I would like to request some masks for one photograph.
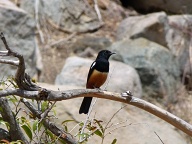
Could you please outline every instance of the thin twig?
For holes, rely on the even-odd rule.
[[[101,143],[103,144],[105,136],[106,136],[105,133],[105,132],[107,129],[109,124],[115,116],[118,112],[119,114],[119,111],[123,109],[123,108],[127,106],[125,105],[123,106],[118,110],[114,113],[107,123],[103,129],[103,133],[102,142]]]
[[[0,59],[0,63],[9,64],[15,66],[19,66],[19,61],[10,60],[6,59]]]
[[[0,98],[0,105],[2,110],[0,111],[1,115],[2,116],[4,121],[6,121],[10,124],[10,128],[9,132],[12,140],[17,141],[17,140],[21,140],[25,143],[27,144],[29,143],[25,137],[22,131],[21,130],[21,129],[12,112],[7,99],[5,98]]]
[[[48,129],[54,134],[57,136],[60,136],[60,140],[61,139],[68,143],[69,144],[77,144],[77,141],[69,134],[63,131],[59,128],[53,123],[49,120],[47,119],[45,119],[42,121],[44,126]],[[23,99],[25,98],[21,99],[21,103],[22,101],[28,109],[37,117],[40,119],[41,119],[41,114],[42,112],[36,109],[35,106],[34,106],[25,99]]]
[[[102,17],[99,9],[97,0],[93,0],[94,2],[94,7],[97,15],[100,22],[103,23]]]
[[[107,123],[104,129],[105,130],[106,130],[109,124],[115,116],[118,112],[119,114],[119,111],[123,110],[122,109],[126,107],[126,105],[123,106],[114,113]]]
[[[189,48],[189,60],[191,72],[192,72],[192,39],[191,37]]]
[[[97,99],[96,97],[93,103],[92,103],[90,107],[85,121],[83,126],[81,130],[81,133],[79,134],[83,134],[84,132],[84,130],[90,117],[92,111],[95,104],[96,104],[97,100]],[[110,75],[104,88],[104,90],[106,90],[112,75],[114,71],[115,67],[112,69],[112,71]],[[81,136],[80,138],[80,142],[82,142],[86,139],[84,137],[83,140]]]
[[[44,45],[45,42],[43,32],[41,30],[39,23],[39,7],[38,9],[39,5],[39,0],[35,0],[35,15],[36,25],[38,32],[40,36],[41,41]]]
[[[61,43],[67,42],[68,41],[73,38],[73,37],[77,35],[77,34],[78,33],[74,32],[67,37],[68,38],[63,38],[57,41],[53,42],[50,44],[49,43],[49,47],[52,47]],[[46,48],[47,48],[47,47],[46,46]]]
[[[45,118],[53,107],[55,105],[56,101],[54,101],[54,103],[47,109],[41,114],[41,116],[40,123],[44,118],[45,120]]]
[[[154,131],[155,135],[158,137],[162,144],[164,144],[164,143],[158,134]]]

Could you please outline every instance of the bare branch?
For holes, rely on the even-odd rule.
[[[39,20],[39,0],[35,0],[35,17],[36,23],[36,27],[39,33],[41,42],[44,44],[45,42],[43,33],[40,27]]]
[[[52,43],[47,46],[46,47],[46,48],[55,46],[56,45],[66,42],[73,38],[73,37],[77,35],[77,32],[74,32],[67,37],[68,38],[63,38],[57,41],[52,42]]]
[[[39,121],[41,121],[46,117],[53,107],[55,105],[56,101],[52,104],[52,105],[41,114],[41,120]]]
[[[8,51],[0,51],[0,56],[7,56],[8,55]]]
[[[107,99],[124,103],[132,105],[142,109],[162,119],[181,130],[187,134],[191,136],[192,136],[192,125],[191,125],[183,120],[168,112],[148,102],[138,98],[131,96],[133,97],[127,97],[127,99],[123,97],[120,93],[116,93],[98,90],[96,89],[79,89],[75,90],[59,91],[51,91],[43,89],[40,91],[29,91],[21,90],[17,89],[16,91],[12,90],[12,94],[18,95],[18,96],[27,98],[32,99],[40,100],[55,101],[59,101],[64,100],[81,97],[88,97],[90,96],[100,98]],[[0,91],[0,95],[6,96],[6,92],[10,94],[9,90],[2,90],[4,91]]]
[[[1,128],[0,129],[0,140],[4,140],[2,139],[9,141],[11,141],[11,138],[9,132]]]
[[[19,61],[16,61],[4,59],[0,59],[0,63],[9,64],[15,66],[19,66]]]
[[[15,77],[16,82],[19,88],[22,89],[34,91],[34,90],[38,90],[39,88],[36,84],[32,83],[30,78],[29,75],[28,76],[25,72],[25,64],[24,59],[22,55],[14,51],[9,47],[5,37],[4,38],[4,34],[2,33],[0,33],[0,37],[2,40],[5,46],[5,47],[8,51],[7,55],[12,56],[13,56],[19,59],[19,63]]]
[[[100,22],[103,23],[102,17],[99,9],[97,0],[93,0],[94,2],[94,7],[97,15]]]
[[[47,119],[43,119],[42,121],[44,126],[50,130],[50,131],[61,139],[65,141],[68,144],[76,144],[78,143],[70,134],[63,131],[59,128],[53,123],[49,120]],[[42,112],[38,110],[30,103],[25,99],[20,100],[25,104],[25,105],[34,115],[40,119],[42,119],[41,114]]]
[[[24,98],[33,99],[37,97],[38,93],[38,91],[30,91],[18,89],[8,89],[4,90],[1,90],[0,93],[0,97],[5,97],[11,95],[16,95]]]
[[[15,141],[17,140],[21,140],[25,143],[27,144],[29,143],[22,132],[15,118],[16,117],[14,117],[8,102],[6,98],[0,98],[0,105],[2,109],[0,112],[2,116],[4,121],[6,121],[10,124],[10,128],[9,132],[11,137],[11,140]]]
[[[88,97],[90,96],[100,98],[107,99],[124,103],[132,105],[144,110],[162,119],[171,124],[177,128],[181,130],[190,136],[192,136],[192,125],[191,125],[183,120],[168,112],[152,104],[141,99],[135,97],[131,97],[129,93],[127,93],[127,98],[124,92],[123,95],[119,93],[108,92],[94,89],[84,89],[63,91],[54,91],[48,90],[41,88],[32,82],[30,77],[25,73],[25,65],[23,56],[17,53],[10,49],[3,34],[4,33],[0,33],[0,36],[5,46],[8,51],[7,55],[17,57],[19,60],[19,64],[16,75],[15,76],[16,82],[19,88],[20,89],[10,90],[4,90],[0,91],[0,97],[4,97],[11,94],[20,96],[21,97],[31,99],[41,100],[54,101],[58,101],[70,99],[80,97]],[[51,125],[47,123],[50,127],[51,129]]]

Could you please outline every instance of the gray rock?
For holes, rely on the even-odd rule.
[[[134,67],[138,72],[139,73],[143,88],[143,92],[148,96],[160,97],[164,97],[170,101],[174,101],[174,96],[177,89],[177,86],[180,79],[179,77],[180,75],[179,65],[177,60],[167,49],[162,46],[155,43],[147,40],[143,38],[138,38],[140,39],[130,40],[125,40],[119,41],[113,44],[112,45],[109,49],[112,51],[116,51],[117,54],[113,56],[113,59],[115,59],[123,62]]]
[[[15,6],[14,4],[7,0],[2,0],[0,3],[0,29],[4,34],[10,47],[15,51],[22,54],[24,57],[26,63],[27,73],[29,73],[32,77],[36,72],[36,65],[35,44],[35,21],[23,10]],[[15,67],[3,64],[0,64],[0,69],[1,73],[0,74],[1,76],[14,75],[15,73]],[[5,48],[2,42],[0,42],[0,48],[1,50],[5,50]],[[13,58],[8,58],[11,59]]]
[[[192,71],[190,69],[190,57],[189,50],[191,46],[191,33],[192,29],[191,28],[192,20],[192,16],[190,15],[177,15],[173,16],[168,16],[170,28],[168,30],[166,36],[166,40],[168,44],[168,46],[171,52],[178,58],[181,70],[184,76],[188,75],[188,76],[192,75]]]
[[[131,16],[123,20],[119,25],[117,29],[117,33],[116,38],[118,40],[120,40],[128,38],[137,39],[135,38],[143,37],[150,40],[160,44],[164,46],[167,46],[167,43],[165,38],[166,32],[166,30],[168,26],[168,22],[167,15],[166,16],[165,12],[160,12],[158,13],[154,13],[146,15],[138,16]]]
[[[102,26],[98,19],[94,9],[89,5],[85,5],[87,4],[83,1],[75,0],[48,0],[42,0],[43,12],[48,20],[55,25],[59,26],[62,29],[67,32],[81,32],[92,31],[97,29]]]
[[[176,0],[178,1],[172,0],[130,0],[132,1],[127,2],[137,10],[142,13],[154,12],[161,11],[165,11],[171,13],[180,14],[184,14],[186,13],[191,14],[192,12],[192,8],[191,10],[192,5],[191,0]]]
[[[117,92],[124,92],[128,90],[130,90],[133,94],[133,95],[137,97],[141,97],[142,93],[142,90],[140,80],[138,75],[136,71],[131,67],[127,65],[120,62],[112,61],[110,61],[110,71],[108,79],[104,86],[100,87],[104,89],[106,89],[105,88],[110,91]],[[55,84],[60,85],[69,85],[85,87],[87,78],[88,71],[90,66],[93,61],[93,60],[86,59],[77,57],[69,57],[66,61],[64,66],[60,74],[56,77]]]
[[[108,144],[112,143],[112,139],[116,138],[118,144],[125,144],[128,142],[131,144],[163,144],[158,137],[159,136],[164,143],[169,144],[189,144],[188,139],[181,132],[177,130],[172,126],[164,121],[144,111],[132,106],[129,105],[116,114],[110,123],[117,126],[110,127],[106,130],[106,134],[110,132],[104,139],[104,143]],[[76,99],[71,99],[57,102],[56,105],[55,110],[57,114],[58,119],[55,119],[57,125],[60,125],[64,120],[74,119],[78,121],[77,123],[68,123],[67,125],[69,130],[73,129],[71,133],[72,135],[76,135],[79,131],[79,126],[74,129],[74,126],[80,121],[85,121],[87,115],[82,115],[84,114],[79,115],[78,112],[83,98],[74,98]],[[90,119],[94,118],[95,119],[103,121],[101,123],[104,127],[106,124],[117,110],[118,110],[122,107],[122,103],[109,100],[102,99],[98,99],[93,109]],[[50,89],[55,90],[64,90],[79,89],[83,87],[80,87],[65,85],[58,85],[40,84],[40,86]],[[89,138],[88,141],[89,144],[96,144],[101,142],[101,138],[95,135]],[[156,131],[157,135],[154,133]]]
[[[24,10],[30,15],[33,17],[35,17],[35,1],[37,0],[20,0],[20,8]],[[41,0],[39,0],[38,10],[41,11]]]
[[[88,35],[90,36],[84,36],[80,38],[76,39],[76,40],[72,45],[71,47],[75,53],[79,53],[84,51],[85,49],[89,47],[95,50],[95,51],[99,51],[102,50],[111,45],[111,41],[107,38],[103,37],[95,37]]]

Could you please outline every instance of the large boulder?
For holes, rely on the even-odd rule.
[[[98,19],[97,15],[94,9],[94,7],[90,7],[92,6],[86,4],[84,1],[74,0],[41,0],[41,4],[43,13],[50,24],[54,25],[52,26],[60,27],[61,30],[67,32],[80,32],[93,31],[101,27],[101,25],[102,25]]]
[[[169,52],[166,48],[160,45],[143,38],[139,38],[134,40],[126,39],[116,42],[109,48],[111,51],[115,51],[117,54],[113,56],[113,59],[121,61],[135,68],[138,72],[139,73],[143,88],[144,95],[156,97],[166,98],[167,99],[173,101],[175,100],[174,97],[176,91],[178,87],[178,81],[180,81],[180,75],[179,64],[175,56]]]
[[[73,52],[77,53],[81,53],[85,51],[86,48],[91,48],[96,51],[98,51],[102,50],[111,45],[111,41],[108,38],[104,37],[98,37],[89,35],[87,36],[83,36],[75,40],[70,48],[74,51]]]
[[[184,77],[189,78],[192,74],[190,63],[190,51],[192,43],[191,38],[191,34],[192,30],[191,26],[192,22],[192,15],[176,15],[172,16],[168,16],[170,28],[167,30],[166,39],[168,46],[171,52],[178,58],[180,66],[180,68]]]
[[[113,139],[117,138],[117,143],[121,144],[125,144],[128,142],[131,144],[144,144],[142,143],[151,144],[155,144],[153,143],[161,144],[161,139],[164,143],[171,144],[189,144],[188,139],[179,131],[169,124],[162,120],[138,108],[128,105],[117,113],[112,119],[113,114],[123,107],[122,103],[117,102],[109,100],[101,99],[97,99],[97,103],[94,106],[90,119],[96,119],[101,121],[101,126],[105,126],[108,121],[112,118],[111,122],[110,122],[105,134],[109,133],[104,139],[104,143],[108,144],[112,143]],[[54,108],[57,114],[58,119],[55,119],[56,124],[60,126],[62,122],[66,120],[74,119],[76,122],[69,122],[67,125],[69,130],[72,130],[70,134],[75,135],[79,132],[79,122],[83,121],[83,123],[88,115],[78,114],[79,108],[82,102],[82,98],[76,98],[74,99],[66,100],[57,102]],[[54,90],[58,90],[62,91],[70,89],[78,89],[83,87],[70,86],[68,85],[57,85],[39,84],[43,87]],[[95,135],[88,138],[88,143],[101,143],[101,138]],[[75,124],[77,127],[74,128]],[[160,138],[159,140],[158,135]]]
[[[130,90],[133,94],[133,95],[137,97],[141,97],[142,93],[142,90],[140,80],[138,75],[134,68],[120,62],[112,61],[110,61],[110,71],[108,79],[104,86],[101,87],[103,88],[115,92],[126,92],[124,91]],[[55,84],[60,85],[69,85],[85,87],[87,78],[87,73],[88,75],[89,68],[93,60],[81,58],[79,57],[69,57],[66,61],[64,66],[60,74],[56,77]]]
[[[122,21],[119,25],[117,29],[116,39],[119,40],[125,39],[129,38],[134,39],[141,37],[143,37],[150,40],[160,44],[164,46],[167,46],[167,43],[165,38],[166,34],[166,30],[168,26],[168,21],[167,16],[165,12],[161,12],[157,13],[154,13],[146,15],[136,16],[132,16],[128,17]]]
[[[32,76],[36,73],[36,60],[35,49],[36,51],[35,44],[35,21],[23,10],[15,6],[14,4],[7,0],[1,0],[0,3],[0,31],[3,32],[7,40],[9,46],[15,51],[16,51],[24,56],[27,72],[28,73]],[[1,74],[0,72],[0,77],[10,75],[14,75],[15,73],[15,67],[8,65],[4,64],[0,64],[0,68]],[[5,47],[1,41],[0,44],[0,50],[6,50]],[[13,59],[11,58],[9,57],[9,59]]]

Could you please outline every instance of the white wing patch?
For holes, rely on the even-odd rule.
[[[90,69],[91,67],[91,69],[95,66],[96,62],[94,61],[91,66]]]

